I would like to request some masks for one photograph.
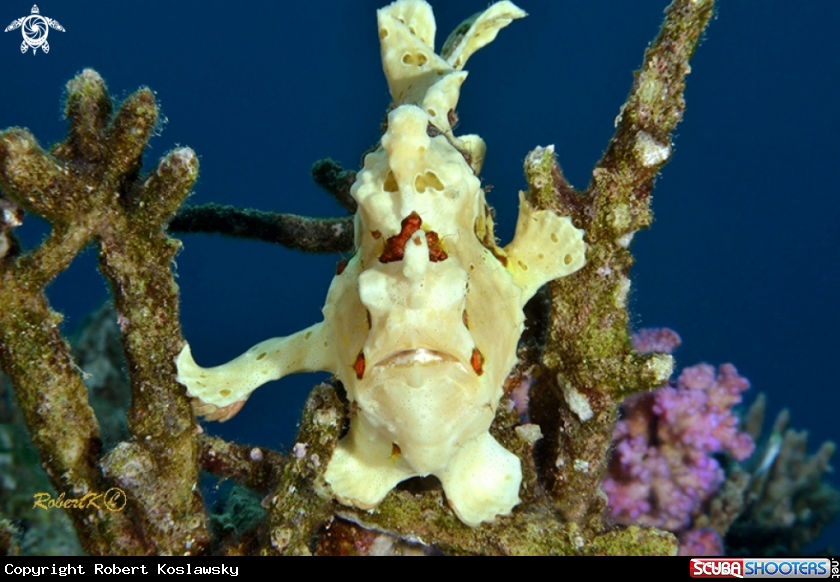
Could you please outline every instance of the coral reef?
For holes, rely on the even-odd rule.
[[[822,443],[815,453],[807,454],[807,432],[788,428],[790,413],[784,408],[777,416],[769,433],[761,439],[761,429],[765,413],[766,399],[761,394],[746,415],[746,429],[759,444],[757,454],[745,466],[730,469],[727,483],[730,487],[712,509],[720,507],[740,507],[736,518],[726,511],[710,512],[709,525],[724,536],[727,553],[734,555],[755,555],[776,556],[795,555],[809,551],[808,545],[815,541],[822,529],[832,522],[840,512],[840,492],[822,479],[825,474],[832,471],[829,461],[836,450],[836,444],[830,441]],[[821,553],[832,554],[831,548],[822,548]],[[723,521],[715,512],[729,518]]]
[[[824,473],[832,470],[828,463],[835,450],[834,442],[825,442],[813,456],[806,455],[806,434],[787,429],[788,411],[781,411],[769,436],[760,443],[758,454],[753,454],[760,436],[766,400],[760,394],[742,422],[733,410],[750,384],[729,364],[721,365],[718,372],[707,363],[685,368],[676,381],[649,393],[630,395],[622,405],[622,415],[614,433],[615,447],[602,487],[609,499],[610,515],[620,523],[653,526],[679,534],[679,555],[797,555],[833,520],[840,509],[840,493],[821,480]],[[632,344],[640,352],[655,350],[672,353],[682,342],[674,331],[664,328],[640,330],[632,335]]]
[[[178,322],[178,296],[169,265],[180,244],[165,234],[164,225],[188,194],[198,172],[197,156],[188,148],[176,149],[162,159],[150,176],[139,176],[142,152],[157,123],[157,107],[151,90],[142,89],[129,96],[115,115],[102,78],[88,69],[68,83],[65,113],[70,122],[67,139],[45,152],[30,133],[17,127],[0,132],[0,183],[4,196],[22,209],[47,219],[53,226],[50,236],[37,248],[24,253],[13,239],[0,265],[0,337],[2,368],[13,384],[28,427],[55,489],[72,498],[103,494],[116,485],[129,499],[124,511],[97,510],[95,516],[69,511],[86,552],[97,554],[181,554],[205,548],[209,538],[203,503],[196,487],[198,480],[198,441],[190,406],[175,381],[173,359],[182,342]],[[127,425],[133,438],[121,442],[103,458],[99,424],[89,404],[87,390],[66,341],[57,328],[61,316],[50,309],[43,289],[91,241],[99,247],[100,268],[112,287],[132,389]]]
[[[741,401],[740,393],[750,385],[730,364],[722,365],[716,377],[714,367],[704,364],[684,369],[675,385],[661,388],[654,392],[632,396],[623,404],[624,416],[615,429],[616,451],[609,476],[604,480],[603,487],[609,498],[613,517],[625,523],[637,523],[659,527],[672,531],[683,531],[689,524],[691,515],[699,510],[724,481],[724,472],[712,453],[727,452],[739,462],[751,456],[754,446],[750,436],[737,430],[738,418],[732,414],[732,406]]]
[[[151,89],[140,89],[115,108],[99,74],[87,69],[68,83],[65,110],[69,123],[67,139],[45,151],[24,128],[0,131],[0,366],[13,386],[26,425],[55,492],[74,499],[119,488],[125,507],[102,506],[67,510],[84,552],[101,555],[370,553],[372,548],[408,552],[407,542],[454,554],[668,554],[677,551],[675,535],[649,526],[617,526],[606,516],[607,499],[598,487],[606,470],[619,405],[626,396],[664,385],[674,364],[669,354],[634,352],[629,340],[627,298],[632,257],[628,248],[635,232],[652,224],[650,196],[656,176],[671,156],[670,137],[684,111],[683,91],[689,61],[713,12],[713,0],[675,0],[667,10],[659,36],[648,46],[612,138],[586,189],[578,193],[565,180],[550,146],[536,149],[526,157],[527,202],[537,209],[568,217],[585,234],[587,265],[576,274],[550,282],[524,309],[528,323],[489,434],[519,459],[522,469],[521,504],[509,515],[471,529],[449,509],[439,482],[413,479],[388,494],[374,512],[339,506],[323,476],[351,413],[342,385],[318,385],[308,397],[294,449],[289,455],[222,441],[203,434],[182,386],[176,382],[175,358],[184,345],[178,318],[178,294],[170,264],[180,245],[166,231],[215,232],[276,242],[309,251],[351,250],[353,224],[348,216],[326,221],[221,207],[181,207],[199,172],[197,156],[187,147],[166,153],[149,174],[141,174],[143,152],[158,123],[158,107]],[[58,327],[61,317],[51,309],[43,289],[90,243],[98,249],[101,270],[111,286],[131,394],[125,425],[103,427],[91,405],[98,389],[86,387],[80,367]],[[212,521],[199,488],[201,469],[263,495],[264,519],[249,496],[234,497]],[[356,175],[325,160],[313,168],[313,177],[351,212],[356,210],[349,189]],[[26,250],[12,231],[31,214],[47,219],[53,231],[41,245]],[[19,528],[0,520],[0,548],[11,554],[21,550]],[[529,423],[523,425],[507,394],[528,383]],[[807,517],[794,501],[792,511]]]
[[[14,517],[20,523],[18,541],[21,553],[28,555],[78,555],[82,550],[72,524],[66,512],[59,510],[46,511],[33,505],[33,492],[46,492],[54,498],[59,497],[41,466],[37,453],[28,446],[30,438],[10,383],[0,372],[0,497],[0,513]],[[104,448],[111,448],[127,437],[126,413],[131,395],[115,312],[109,302],[89,316],[70,337],[71,352],[80,369],[84,371],[83,380],[89,392],[90,403],[99,421]]]
[[[699,364],[683,370],[676,382],[652,392],[632,395],[622,404],[622,419],[617,423],[614,438],[616,448],[602,486],[609,499],[611,517],[622,523],[652,526],[681,534],[680,553],[718,555],[722,547],[719,537],[713,530],[691,529],[693,520],[705,511],[707,504],[726,479],[723,471],[714,454],[727,453],[738,462],[747,459],[755,448],[749,435],[738,430],[738,419],[732,408],[742,401],[741,393],[749,388],[749,382],[730,364],[721,365],[718,374],[709,364]],[[633,346],[641,352],[657,348],[669,353],[679,345],[680,339],[672,330],[640,330],[633,337]]]

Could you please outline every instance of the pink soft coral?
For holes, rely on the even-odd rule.
[[[741,393],[750,386],[731,364],[722,364],[716,376],[714,366],[700,364],[683,370],[677,382],[650,393],[635,395],[625,400],[623,419],[617,424],[614,436],[615,449],[603,487],[608,496],[611,515],[619,522],[653,526],[682,533],[690,527],[693,518],[723,482],[724,474],[713,453],[727,452],[737,460],[743,460],[752,453],[755,445],[749,436],[738,431],[738,418],[732,414],[732,407],[741,401]],[[656,349],[668,351],[679,345],[679,337],[669,330],[648,330],[634,337],[634,346],[641,351]]]

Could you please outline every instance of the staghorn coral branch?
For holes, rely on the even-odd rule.
[[[641,528],[636,526],[593,535],[574,523],[562,523],[547,507],[533,506],[527,510],[515,512],[514,516],[477,528],[469,528],[458,522],[451,513],[442,515],[446,502],[442,495],[434,494],[421,497],[403,491],[392,494],[384,501],[380,510],[372,513],[342,507],[335,512],[342,518],[371,530],[391,534],[408,541],[422,543],[431,543],[448,554],[459,555],[666,555],[675,553],[676,541],[673,534],[659,530]]]
[[[65,115],[70,121],[67,138],[53,148],[52,153],[56,158],[70,160],[83,160],[93,164],[100,162],[107,157],[107,143],[99,138],[105,133],[113,112],[113,106],[101,77],[83,72],[68,83],[66,90]]]
[[[287,214],[274,213],[250,209],[241,209],[230,206],[210,203],[202,205],[187,205],[180,209],[168,226],[169,232],[182,233],[214,233],[233,237],[259,240],[283,245],[288,248],[310,252],[350,252],[353,248],[353,217],[339,218],[313,218]]]
[[[317,533],[322,524],[331,518],[335,506],[330,489],[324,479],[324,472],[344,426],[345,413],[343,404],[332,387],[323,383],[313,389],[304,406],[295,452],[288,458],[279,485],[267,499],[269,515],[268,528],[268,539],[263,550],[263,554],[308,555],[313,552]]]
[[[286,461],[283,455],[275,451],[268,449],[238,445],[203,433],[199,438],[200,454],[200,461],[202,469],[220,478],[229,478],[248,488],[261,493],[267,493],[278,485],[279,479]]]
[[[105,492],[110,486],[103,477],[96,463],[102,446],[97,420],[87,402],[87,392],[70,354],[69,346],[58,331],[61,316],[51,310],[43,293],[44,286],[67,266],[90,238],[90,233],[60,225],[35,252],[21,256],[0,273],[0,359],[4,370],[12,379],[34,443],[44,459],[49,459],[46,469],[56,489],[76,498],[92,492]],[[0,185],[21,206],[43,208],[48,215],[55,210],[49,194],[56,189],[54,184],[55,174],[43,179],[56,166],[27,132],[15,129],[0,133]],[[71,515],[88,551],[99,554],[111,552],[135,554],[148,552],[126,514],[100,511],[95,522],[86,521],[79,512]],[[20,174],[37,167],[29,182]],[[14,196],[23,187],[24,196]]]
[[[102,461],[105,472],[133,494],[135,504],[147,510],[142,514],[145,531],[160,543],[159,552],[198,553],[209,540],[202,501],[197,492],[198,472],[197,436],[190,405],[173,379],[173,361],[182,344],[179,323],[177,288],[172,278],[170,263],[181,244],[167,237],[162,228],[164,204],[146,214],[142,204],[119,213],[100,228],[100,268],[113,288],[115,307],[122,325],[122,336],[133,392],[128,418],[131,433],[143,442],[122,443]],[[160,163],[155,174],[169,185],[162,192],[172,207],[185,198],[197,175],[197,159],[193,151],[183,147],[167,155]],[[174,472],[171,467],[184,467],[183,473]],[[179,522],[172,526],[173,516],[181,516]],[[157,179],[149,179],[146,183],[155,183]]]
[[[730,475],[727,484],[729,490],[724,489],[710,504],[711,524],[725,539],[727,548],[735,555],[757,554],[769,547],[783,555],[798,555],[818,538],[821,531],[834,520],[840,511],[840,492],[822,480],[823,473],[832,472],[830,461],[838,446],[832,441],[824,442],[814,454],[807,453],[807,431],[798,431],[789,427],[791,413],[787,408],[780,411],[773,422],[769,434],[760,439],[766,408],[766,397],[761,393],[747,413],[747,429],[759,446],[747,467]],[[727,506],[734,507],[739,511],[726,512]]]
[[[631,93],[619,114],[617,129],[604,155],[596,166],[588,191],[603,198],[600,204],[606,207],[618,202],[628,205],[623,217],[615,214],[612,221],[603,223],[617,234],[628,234],[650,225],[652,218],[649,197],[656,174],[671,157],[670,135],[682,118],[685,107],[683,95],[686,77],[690,71],[689,63],[714,9],[714,0],[677,0],[666,9],[666,17],[658,36],[646,51],[641,68],[636,73]]]
[[[325,158],[314,163],[311,169],[311,174],[314,181],[329,193],[335,197],[338,202],[352,214],[356,212],[358,206],[356,201],[350,194],[350,189],[355,180],[356,172],[344,170],[339,163],[329,158]]]
[[[87,245],[91,238],[91,233],[81,229],[72,229],[62,224],[54,227],[47,239],[39,247],[20,259],[14,270],[19,278],[20,283],[30,289],[42,289],[55,277],[67,268],[75,255]]]
[[[168,225],[168,231],[175,233],[210,233],[239,238],[259,240],[282,245],[288,248],[310,252],[351,252],[353,248],[354,225],[352,217],[334,218],[314,218],[249,209],[242,209],[227,205],[210,203],[201,205],[186,205],[182,207]],[[350,187],[355,179],[356,172],[343,169],[339,163],[328,158],[315,162],[310,171],[315,182],[336,198],[339,203],[351,213],[355,213],[357,204],[350,194]]]
[[[550,148],[537,148],[526,158],[525,169],[533,204],[571,216],[575,225],[586,230],[587,266],[572,277],[555,280],[549,286],[552,302],[549,335],[542,363],[548,371],[532,389],[532,412],[547,435],[540,449],[554,502],[566,519],[581,522],[603,513],[604,499],[598,487],[607,462],[618,403],[628,394],[664,385],[674,365],[669,354],[635,354],[629,344],[627,300],[630,284],[628,275],[633,259],[628,248],[634,232],[651,224],[650,194],[657,173],[671,156],[670,135],[684,111],[683,90],[691,56],[713,12],[714,0],[675,0],[669,7],[658,37],[648,48],[627,101],[621,110],[617,129],[601,161],[596,165],[591,182],[584,193],[576,193],[564,178]]]
[[[210,203],[201,205],[186,205],[182,207],[168,225],[168,231],[175,233],[210,233],[239,238],[259,240],[282,245],[288,248],[310,252],[352,252],[354,227],[352,217],[336,218],[314,218],[249,209],[242,209],[227,205]],[[351,213],[355,213],[357,204],[350,194],[350,187],[355,179],[356,172],[344,170],[338,162],[325,158],[314,163],[311,169],[311,174],[315,182],[336,198],[339,203]]]
[[[18,255],[20,251],[19,241],[12,234],[12,230],[23,223],[23,211],[15,204],[1,197],[0,198],[0,264],[6,260]]]
[[[45,467],[55,488],[70,497],[79,498],[90,492],[104,493],[111,486],[103,477],[97,465],[101,444],[98,423],[87,401],[87,390],[70,355],[69,347],[58,331],[60,316],[51,310],[42,293],[32,294],[29,289],[22,289],[14,279],[4,274],[0,288],[0,356],[4,371],[12,380],[33,441],[45,462]],[[79,511],[70,514],[87,551],[94,554],[144,554],[149,551],[125,512],[116,513],[100,510],[92,521]]]
[[[157,123],[158,110],[152,90],[142,87],[125,100],[100,140],[104,137],[104,142],[111,164],[105,167],[104,177],[107,181],[133,178],[141,165],[141,157],[146,145]]]
[[[26,211],[40,215],[54,225],[64,224],[72,219],[68,214],[69,207],[83,212],[88,211],[90,202],[86,191],[79,188],[75,178],[67,169],[60,159],[47,155],[40,147],[35,139],[28,131],[18,128],[12,128],[3,132],[2,166],[0,166],[0,179],[10,198]]]
[[[157,123],[157,107],[151,90],[141,89],[128,97],[109,123],[110,98],[99,74],[87,69],[69,83],[66,112],[70,122],[69,138],[46,154],[26,131],[14,128],[0,133],[0,188],[12,202],[51,221],[54,233],[38,248],[1,265],[0,327],[2,367],[14,384],[30,430],[56,490],[69,496],[105,491],[116,484],[125,491],[128,505],[120,512],[99,511],[94,520],[82,512],[71,512],[83,546],[91,554],[167,554],[204,553],[209,545],[207,518],[198,489],[198,442],[190,405],[174,377],[174,358],[183,344],[178,321],[177,289],[169,266],[181,244],[165,235],[163,226],[187,195],[197,175],[198,163],[193,151],[185,147],[169,153],[145,182],[138,181],[142,152]],[[50,310],[42,289],[91,239],[99,245],[101,269],[112,286],[133,393],[128,418],[132,441],[120,443],[100,461],[101,447],[98,424],[88,404],[87,393],[68,348],[56,327],[61,317]]]

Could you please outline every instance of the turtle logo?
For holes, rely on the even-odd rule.
[[[39,47],[45,53],[49,53],[49,45],[47,42],[48,31],[50,27],[63,32],[66,30],[55,20],[40,15],[37,5],[33,5],[30,16],[23,17],[14,21],[6,28],[4,32],[8,32],[22,27],[23,42],[20,47],[22,53],[26,53],[31,46],[34,55]]]

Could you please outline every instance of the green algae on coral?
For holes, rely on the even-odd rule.
[[[31,433],[56,490],[77,497],[119,486],[128,494],[128,510],[117,512],[101,510],[95,519],[88,519],[80,512],[70,512],[85,550],[94,554],[179,554],[202,551],[208,540],[206,514],[198,491],[197,435],[190,406],[174,378],[173,358],[182,343],[178,318],[178,297],[170,266],[180,244],[167,236],[163,226],[187,195],[198,173],[197,157],[188,147],[169,152],[149,176],[140,177],[141,155],[157,123],[157,106],[151,90],[141,89],[129,96],[112,117],[110,97],[99,74],[87,69],[68,84],[66,110],[70,125],[67,139],[46,153],[26,130],[14,128],[0,132],[0,187],[6,196],[25,210],[49,219],[54,230],[42,245],[18,256],[2,270],[0,337],[2,365],[15,387]],[[89,405],[86,388],[58,327],[60,316],[51,310],[42,290],[89,242],[99,246],[101,269],[112,286],[133,390],[128,420],[132,441],[118,444],[104,459],[97,421]]]

